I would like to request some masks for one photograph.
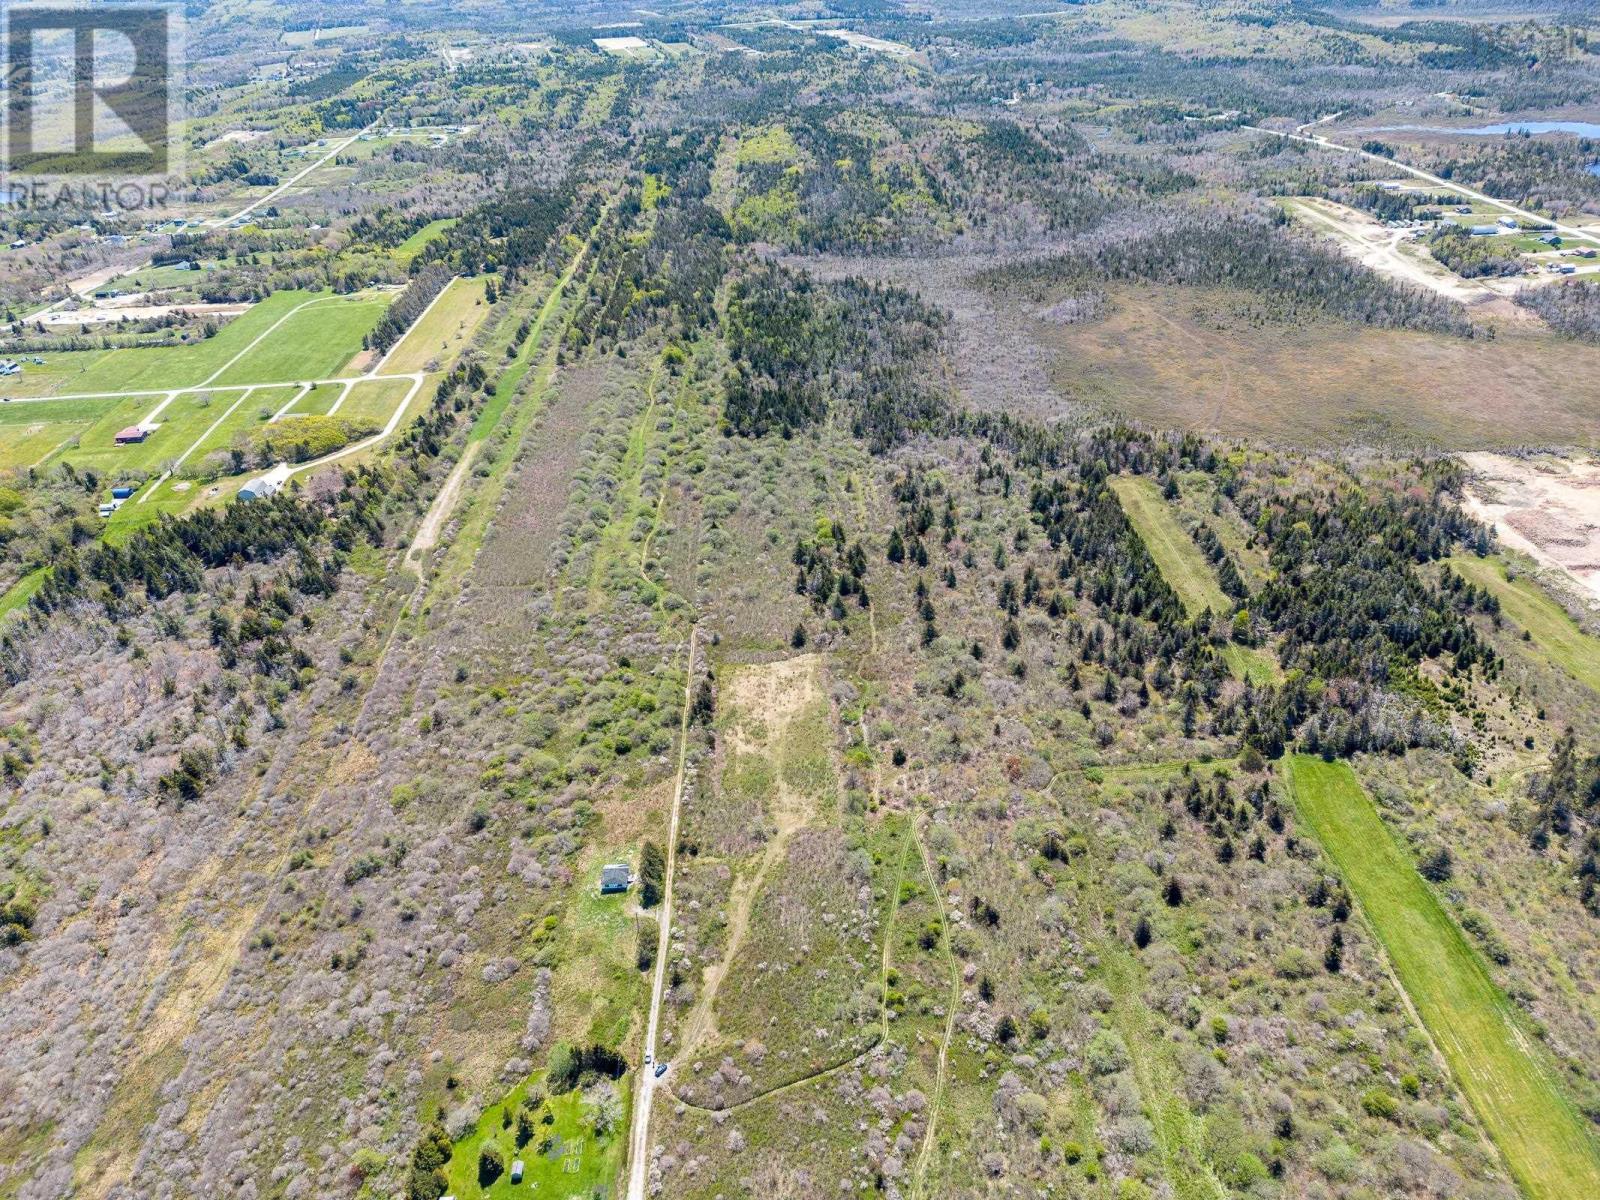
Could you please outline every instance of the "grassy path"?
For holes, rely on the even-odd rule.
[[[1580,682],[1600,693],[1600,640],[1583,632],[1563,607],[1529,577],[1508,578],[1505,564],[1500,560],[1461,555],[1446,560],[1447,564],[1469,582],[1487,589],[1499,600],[1503,614],[1529,633],[1537,645],[1554,663]]]
[[[918,827],[919,814],[912,814],[911,835],[915,840],[925,878],[938,911],[941,933],[940,943],[943,957],[950,975],[950,992],[946,1002],[947,1014],[938,1054],[935,1087],[929,1102],[927,1126],[917,1155],[910,1194],[914,1200],[921,1200],[929,1164],[936,1141],[939,1114],[943,1103],[949,1075],[949,1052],[954,1036],[956,1019],[959,1011],[962,982],[961,969],[952,950],[946,903],[931,857]]]
[[[1082,890],[1081,904],[1094,932],[1094,944],[1099,963],[1099,979],[1111,994],[1113,1027],[1125,1044],[1145,1114],[1151,1123],[1166,1180],[1177,1200],[1226,1200],[1228,1191],[1217,1178],[1207,1154],[1204,1119],[1192,1110],[1181,1087],[1181,1079],[1171,1044],[1162,1036],[1159,1024],[1143,999],[1144,973],[1127,942],[1113,930],[1107,916],[1114,912],[1102,880],[1110,858],[1097,839],[1091,839],[1092,850],[1074,865],[1071,873]]]
[[[1524,1193],[1533,1200],[1570,1200],[1582,1196],[1600,1196],[1600,1145],[1564,1095],[1512,1004],[1490,978],[1482,962],[1390,832],[1349,765],[1297,755],[1288,761],[1287,776],[1298,810],[1342,872],[1419,1015]]]
[[[1173,588],[1192,619],[1207,610],[1220,616],[1231,611],[1234,604],[1220,588],[1215,572],[1193,539],[1188,535],[1157,488],[1155,481],[1147,476],[1119,476],[1110,482],[1125,512],[1169,585]],[[1278,677],[1277,665],[1269,652],[1260,649],[1230,644],[1223,649],[1223,656],[1238,677],[1257,682],[1271,682]]]
[[[25,575],[0,597],[0,621],[23,608],[44,583],[51,573],[52,568],[46,566],[36,568]]]

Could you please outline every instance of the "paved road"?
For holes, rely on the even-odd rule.
[[[629,1177],[627,1200],[645,1200],[649,1161],[649,1128],[655,1089],[660,1082],[655,1075],[659,1019],[664,990],[672,927],[675,861],[681,805],[685,781],[689,715],[694,675],[694,660],[698,634],[696,625],[689,639],[683,709],[680,727],[680,749],[667,840],[665,882],[659,916],[660,922],[651,1000],[644,1046],[646,1064],[639,1068],[629,1145]]]
[[[1328,149],[1361,156],[1392,167],[1418,178],[1497,208],[1511,215],[1546,226],[1566,237],[1581,239],[1600,247],[1600,234],[1561,223],[1465,186],[1456,181],[1448,180],[1385,155],[1338,143],[1319,135],[1308,136],[1296,133],[1291,133],[1245,124],[1240,128]]]

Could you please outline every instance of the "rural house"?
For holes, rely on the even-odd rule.
[[[600,889],[601,895],[623,893],[629,890],[632,878],[631,869],[628,864],[607,864],[601,868]]]

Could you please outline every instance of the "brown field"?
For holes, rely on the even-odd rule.
[[[1329,320],[1300,325],[1254,324],[1240,314],[1237,300],[1224,293],[1156,286],[1116,289],[1114,310],[1100,322],[1063,328],[1036,322],[1040,339],[1055,351],[1051,375],[1062,396],[1159,426],[1301,443],[1394,443],[1455,449],[1592,444],[1600,437],[1600,410],[1594,402],[1600,377],[1600,348],[1563,340],[1546,333],[1499,329],[1497,337],[1469,342],[1430,334],[1362,327]]]
[[[1600,440],[1600,348],[1555,336],[1536,323],[1491,319],[1493,335],[1470,341],[1433,334],[1369,327],[1334,318],[1286,321],[1266,316],[1268,302],[1229,290],[1143,284],[1109,286],[1110,310],[1098,321],[1063,325],[1043,317],[1057,297],[991,292],[977,277],[1003,261],[976,256],[933,260],[812,258],[806,264],[825,276],[862,275],[914,288],[952,313],[950,379],[965,406],[1000,409],[1037,419],[1090,420],[1112,414],[1151,425],[1300,445],[1394,445],[1459,450],[1592,445]]]

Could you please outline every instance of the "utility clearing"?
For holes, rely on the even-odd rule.
[[[1585,633],[1562,606],[1529,577],[1513,575],[1502,561],[1457,554],[1448,560],[1448,565],[1469,582],[1488,589],[1499,600],[1502,613],[1530,635],[1540,650],[1558,666],[1587,687],[1600,693],[1600,640]]]
[[[1213,569],[1160,493],[1154,480],[1144,476],[1122,476],[1110,482],[1125,512],[1169,586],[1173,588],[1192,619],[1208,611],[1222,617],[1235,607],[1221,588]],[[1270,682],[1277,674],[1271,654],[1261,649],[1229,643],[1222,652],[1236,676],[1254,682]]]
[[[1287,780],[1299,813],[1337,865],[1388,956],[1402,987],[1524,1193],[1533,1200],[1569,1200],[1581,1196],[1600,1196],[1600,1145],[1560,1088],[1541,1049],[1506,995],[1490,978],[1485,965],[1390,832],[1350,766],[1300,754],[1287,761]]]
[[[821,655],[813,654],[734,670],[724,683],[725,701],[733,714],[724,733],[727,772],[748,781],[758,781],[765,791],[764,811],[772,832],[753,867],[739,871],[734,881],[728,906],[727,940],[721,960],[706,967],[700,998],[685,1024],[680,1055],[686,1056],[719,1036],[714,1009],[721,983],[745,946],[755,899],[764,892],[770,873],[783,861],[793,835],[815,817],[818,805],[816,790],[808,786],[800,758],[807,752],[804,743],[797,740],[798,726],[808,715],[827,714]]]

